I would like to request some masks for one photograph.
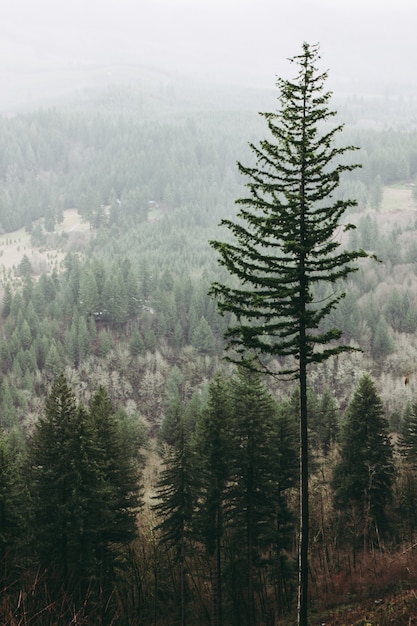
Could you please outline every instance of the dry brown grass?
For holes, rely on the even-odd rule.
[[[349,566],[332,576],[330,581],[317,571],[311,589],[314,606],[312,614],[311,624],[324,624],[328,626],[399,626],[417,624],[417,564],[416,555],[410,550],[393,555],[380,553],[363,556],[354,569]]]

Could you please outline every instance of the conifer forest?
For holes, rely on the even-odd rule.
[[[166,73],[133,84],[84,89],[66,101],[0,115],[0,623],[12,626],[70,625],[177,626],[409,625],[417,613],[417,101],[414,97],[332,95],[317,47],[305,44],[289,66],[293,77],[264,89],[224,86],[216,91]]]

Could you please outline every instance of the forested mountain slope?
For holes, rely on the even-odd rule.
[[[39,277],[34,253],[27,254],[32,266],[5,274],[2,342],[4,415],[26,413],[35,398],[30,391],[47,366],[52,373],[66,366],[73,369],[110,370],[105,360],[114,359],[114,351],[125,353],[127,362],[161,357],[166,371],[180,362],[182,352],[192,350],[191,362],[221,357],[223,321],[216,315],[214,302],[207,297],[208,285],[220,270],[207,242],[216,235],[219,219],[235,212],[234,201],[244,191],[234,162],[251,160],[248,142],[258,137],[262,129],[255,110],[250,112],[251,96],[233,111],[227,99],[214,106],[163,85],[152,96],[121,88],[91,95],[91,103],[77,107],[36,111],[0,120],[1,156],[0,221],[7,240],[9,232],[24,226],[34,246],[54,249],[57,244],[68,257],[56,264],[53,275]],[[357,159],[364,165],[342,182],[340,193],[358,199],[358,212],[348,218],[359,225],[348,244],[376,252],[383,263],[363,266],[348,287],[348,296],[330,321],[340,325],[346,338],[362,346],[364,363],[378,374],[402,376],[413,369],[410,338],[416,313],[413,288],[415,252],[412,184],[417,172],[416,132],[412,128],[412,105],[403,105],[410,119],[410,130],[396,129],[382,121],[378,103],[353,101],[342,104],[350,122],[343,135],[361,148]],[[68,208],[76,208],[81,219],[92,227],[87,238],[68,233],[58,241],[53,235]],[[403,184],[403,196],[410,197],[404,213],[404,200],[389,205],[387,185]],[[363,128],[363,117],[375,113],[380,130]],[[118,377],[127,368],[129,379],[139,374],[140,366],[118,366]],[[30,342],[21,342],[22,327],[30,329]],[[21,281],[23,272],[24,291],[16,288]],[[10,401],[9,385],[15,398]],[[351,390],[338,391],[346,396]],[[171,104],[172,116],[166,114]]]
[[[286,611],[293,601],[296,441],[294,418],[298,401],[290,382],[246,377],[223,360],[223,333],[229,320],[221,318],[207,290],[222,271],[207,241],[218,237],[220,219],[235,214],[234,200],[244,193],[235,162],[251,162],[248,142],[260,139],[264,130],[256,110],[274,107],[271,94],[226,90],[219,97],[206,88],[206,101],[190,88],[163,83],[146,90],[121,88],[87,92],[79,103],[0,118],[0,227],[1,309],[0,332],[0,414],[4,515],[7,531],[0,543],[5,585],[14,583],[4,615],[19,597],[18,568],[9,564],[9,545],[12,562],[34,539],[15,503],[24,484],[34,491],[27,498],[30,521],[40,516],[44,475],[39,468],[49,461],[47,435],[61,440],[50,408],[57,397],[65,400],[73,429],[62,430],[68,439],[67,459],[76,448],[75,431],[84,442],[85,482],[71,465],[78,491],[64,508],[81,507],[88,533],[75,529],[69,540],[68,567],[59,571],[65,587],[71,569],[85,587],[70,588],[80,601],[91,592],[93,621],[104,612],[99,582],[104,568],[130,572],[108,590],[114,615],[123,608],[126,623],[165,623],[180,594],[202,620],[207,620],[215,600],[206,589],[217,589],[216,541],[221,515],[225,515],[225,594],[229,615],[238,615],[243,625],[248,579],[263,622]],[[355,418],[354,392],[372,396],[375,423],[401,440],[407,459],[417,444],[412,435],[415,423],[417,296],[417,211],[415,185],[417,173],[416,103],[349,99],[338,102],[341,121],[347,122],[342,141],[361,147],[354,157],[364,165],[341,181],[340,195],[358,199],[358,207],[347,218],[358,226],[343,243],[372,252],[379,260],[365,259],[344,288],[347,295],[325,323],[342,328],[344,341],[363,350],[332,359],[311,371],[312,516],[315,535],[313,567],[316,589],[345,590],[336,573],[349,570],[353,580],[362,537],[363,510],[343,499],[343,488],[331,480],[348,433],[343,414]],[[396,479],[387,471],[387,489],[381,501],[390,506],[386,528],[369,521],[369,548],[380,549],[384,540],[393,550],[415,537],[415,466],[402,463],[395,447]],[[111,546],[131,538],[130,516],[121,536],[113,535],[113,514],[121,505],[121,480],[110,459],[125,458],[127,475],[145,483],[146,491],[133,494],[141,504],[138,548],[113,555]],[[252,505],[259,532],[250,535],[255,557],[249,564],[243,557],[246,547],[236,528],[244,528],[241,512]],[[259,497],[245,491],[245,477],[255,471],[261,492]],[[97,507],[103,507],[103,528],[94,511],[85,504],[99,485]],[[101,415],[115,447],[107,450],[98,421]],[[48,599],[39,592],[26,614],[34,615]],[[37,554],[31,551],[23,567],[30,580]],[[221,451],[227,461],[214,476],[212,461]],[[79,554],[88,554],[88,571],[77,571]],[[171,551],[169,558],[154,538],[159,533]],[[62,228],[68,212],[78,216],[71,226]],[[188,506],[178,508],[179,484]],[[107,488],[112,495],[112,513],[105,507]],[[333,506],[331,494],[340,490],[339,507]],[[49,545],[40,528],[44,558]],[[159,494],[159,508],[153,509],[151,495]],[[158,515],[173,522],[158,526]],[[255,456],[246,455],[249,440]]]

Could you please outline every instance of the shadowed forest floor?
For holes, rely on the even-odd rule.
[[[417,624],[417,593],[413,590],[408,590],[376,599],[370,599],[357,604],[346,599],[344,604],[323,612],[315,611],[310,611],[309,625],[314,626],[409,626]],[[278,622],[279,626],[289,626],[288,616]]]
[[[324,615],[318,616],[317,620],[311,618],[311,625],[342,626],[406,626],[413,624],[417,624],[417,593],[413,590],[408,591],[390,595],[380,599],[366,601],[356,606],[346,605],[327,612]]]

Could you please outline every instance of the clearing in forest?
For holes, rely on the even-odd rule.
[[[0,235],[0,272],[4,274],[17,267],[25,255],[30,259],[33,268],[34,274],[47,273],[53,270],[61,262],[69,248],[77,249],[89,235],[90,228],[88,223],[83,222],[76,209],[69,209],[64,212],[64,219],[62,223],[56,225],[54,233],[47,233],[47,239],[48,243],[40,247],[33,247],[31,241],[31,235],[24,228]],[[65,251],[59,243],[59,236],[63,233],[68,233],[68,238],[65,242]]]

